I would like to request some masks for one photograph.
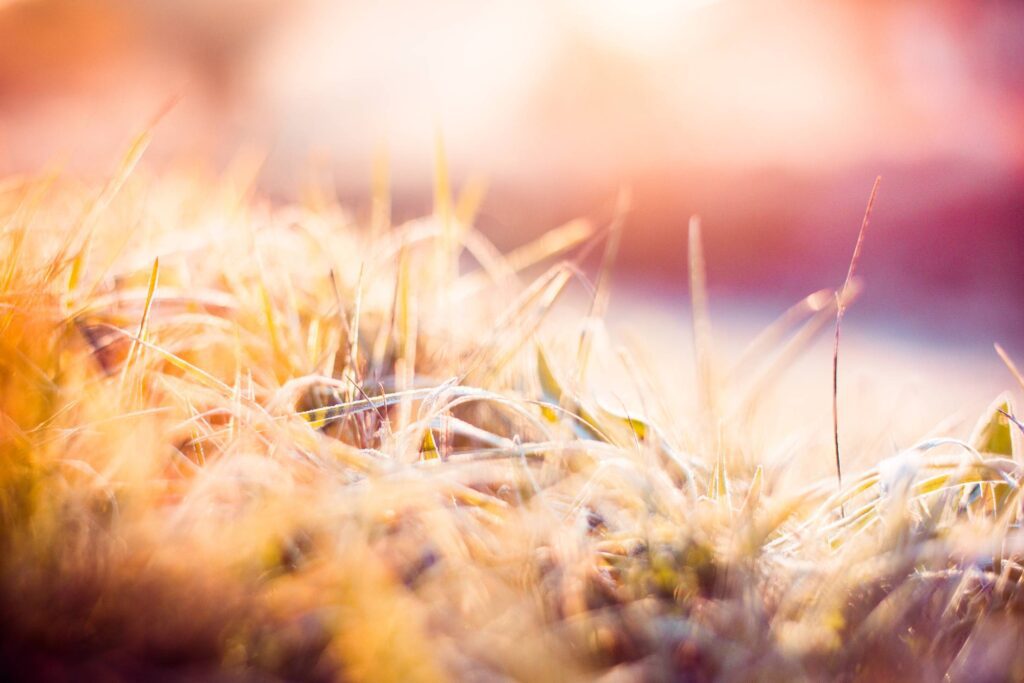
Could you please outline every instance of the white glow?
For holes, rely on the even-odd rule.
[[[642,54],[656,53],[670,46],[686,19],[687,14],[708,5],[714,4],[717,0],[569,0],[569,5],[580,26],[599,41],[633,53]]]

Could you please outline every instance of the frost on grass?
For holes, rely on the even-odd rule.
[[[360,226],[321,191],[292,206],[269,205],[249,191],[243,167],[213,179],[199,173],[133,174],[134,151],[111,182],[101,186],[54,177],[7,179],[0,190],[0,662],[5,676],[51,680],[751,680],[1019,679],[1024,678],[1020,434],[1009,395],[998,399],[970,433],[925,435],[914,449],[868,457],[871,467],[797,488],[746,427],[751,411],[765,387],[835,315],[836,297],[826,290],[801,301],[753,343],[776,363],[742,370],[743,392],[710,371],[707,347],[699,348],[700,386],[677,388],[704,397],[694,414],[667,413],[630,357],[620,359],[648,411],[633,412],[595,399],[586,372],[600,320],[587,320],[583,335],[557,344],[545,330],[550,311],[568,286],[593,292],[592,318],[604,315],[608,277],[587,280],[579,254],[620,238],[618,225],[603,229],[577,220],[503,256],[472,226],[477,197],[451,199],[447,181],[438,184],[435,212],[421,220],[393,227],[377,196],[371,225]],[[701,314],[699,343],[711,335]]]

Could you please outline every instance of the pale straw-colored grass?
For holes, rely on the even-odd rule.
[[[588,371],[609,295],[607,274],[622,227],[572,222],[504,257],[472,225],[480,188],[455,198],[440,163],[433,215],[405,225],[390,225],[385,182],[377,182],[370,226],[359,226],[321,190],[299,205],[271,205],[252,191],[244,163],[215,178],[190,169],[154,175],[136,168],[145,135],[106,186],[55,175],[4,181],[0,195],[0,596],[3,669],[13,676],[51,680],[821,680],[1004,680],[1024,678],[1020,429],[996,409],[1014,414],[1010,398],[999,399],[971,435],[922,434],[920,444],[863,468],[796,487],[776,449],[769,460],[748,421],[776,408],[760,399],[771,383],[857,292],[848,282],[841,301],[826,290],[801,301],[755,342],[731,375],[711,371],[702,271],[693,273],[698,377],[696,410],[671,415],[628,353],[616,359],[644,411],[598,402]],[[569,286],[593,295],[583,334],[560,342],[544,332],[552,307]],[[591,283],[578,263],[609,239],[602,272]],[[699,255],[699,226],[693,226],[691,245]]]

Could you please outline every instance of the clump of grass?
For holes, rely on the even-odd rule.
[[[382,182],[365,230],[321,191],[299,205],[271,205],[253,195],[243,167],[212,179],[197,173],[131,174],[145,140],[140,140],[113,181],[99,188],[57,176],[9,179],[0,192],[0,666],[7,676],[53,680],[227,679],[290,680],[727,680],[1024,678],[1021,509],[1022,443],[1009,396],[998,399],[969,436],[923,435],[920,444],[860,471],[794,488],[747,434],[746,421],[762,390],[855,292],[848,282],[839,298],[819,291],[790,310],[756,342],[757,356],[775,354],[777,361],[754,372],[750,357],[741,363],[751,391],[740,394],[710,366],[702,268],[694,274],[701,400],[695,413],[666,422],[597,401],[588,381],[588,362],[607,302],[607,269],[622,230],[574,222],[503,256],[472,225],[479,189],[458,200],[440,172],[433,216],[393,227]],[[581,281],[580,253],[611,239],[575,355],[552,343],[543,324],[566,287]],[[636,363],[624,358],[638,391],[654,404]],[[699,257],[699,226],[693,225],[690,242]]]

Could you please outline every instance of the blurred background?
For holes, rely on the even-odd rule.
[[[109,172],[127,142],[173,94],[184,97],[162,124],[152,158],[159,162],[197,156],[221,163],[253,144],[268,157],[259,184],[274,197],[295,197],[310,166],[325,169],[347,204],[368,214],[371,161],[383,149],[390,157],[396,220],[429,211],[435,132],[441,130],[456,183],[481,173],[490,183],[480,223],[499,245],[507,248],[575,216],[609,220],[619,188],[630,187],[633,199],[615,286],[685,301],[686,225],[690,214],[702,215],[713,304],[775,311],[818,288],[842,283],[873,178],[884,177],[860,272],[867,287],[849,317],[893,334],[988,349],[992,339],[1021,350],[1024,337],[1024,4],[1009,0],[489,0],[363,0],[0,0],[0,171],[25,171],[56,164],[87,172]]]

